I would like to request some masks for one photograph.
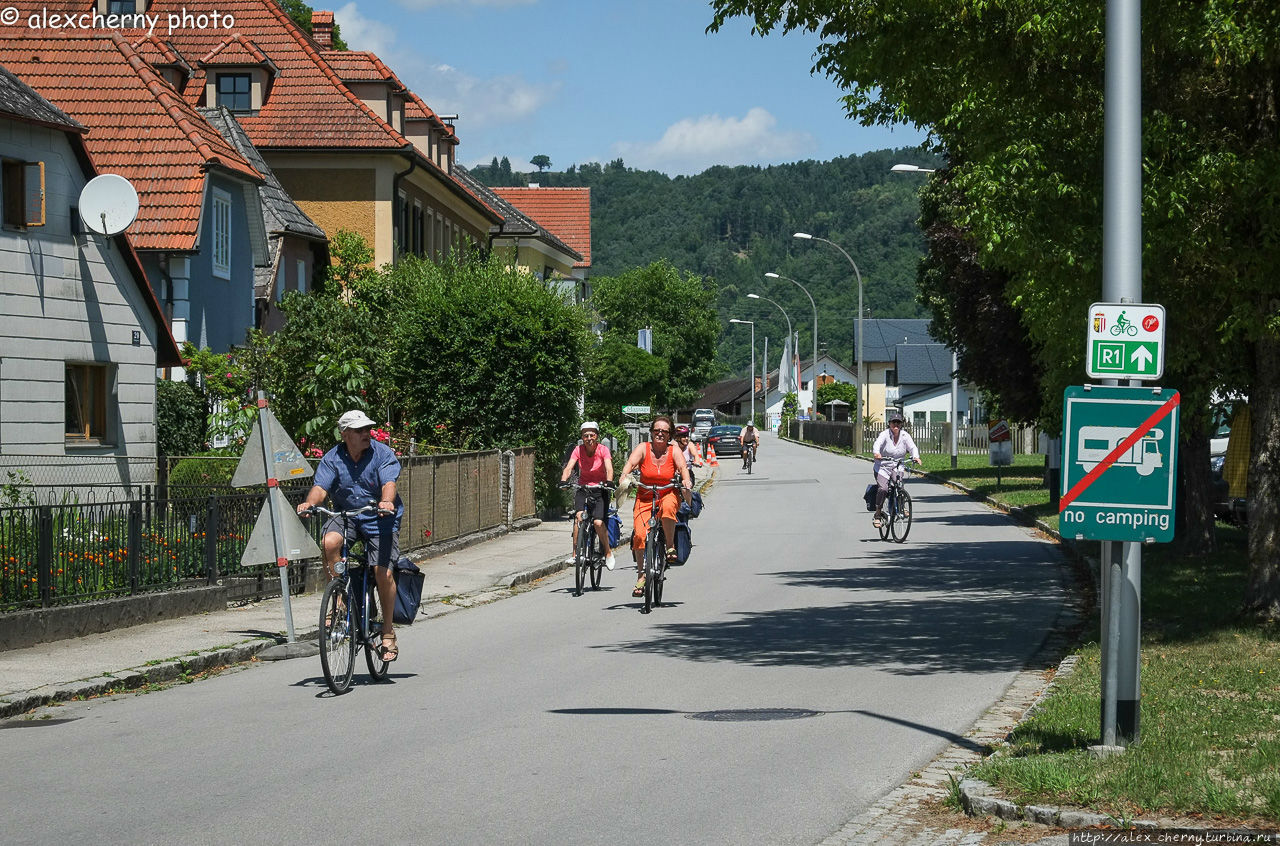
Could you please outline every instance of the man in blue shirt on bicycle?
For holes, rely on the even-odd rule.
[[[373,420],[360,410],[351,410],[342,415],[338,422],[342,441],[324,455],[315,471],[314,485],[297,508],[299,515],[331,495],[338,511],[350,511],[376,502],[378,511],[354,517],[347,521],[348,545],[358,539],[363,541],[368,564],[373,566],[382,616],[382,642],[379,652],[384,661],[394,661],[398,654],[393,622],[396,588],[392,569],[399,558],[398,534],[404,506],[395,488],[401,471],[400,462],[390,447],[372,438]],[[322,531],[322,557],[330,578],[335,576],[334,564],[340,558],[343,545],[343,520],[329,517]]]

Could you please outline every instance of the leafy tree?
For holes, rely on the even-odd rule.
[[[635,346],[640,329],[653,329],[653,355],[665,363],[665,379],[652,395],[653,406],[669,410],[691,405],[703,386],[713,381],[715,343],[720,333],[720,321],[714,308],[716,290],[714,282],[681,272],[663,260],[615,277],[595,279],[593,283],[592,305],[607,325],[603,338],[610,350],[620,350],[626,346]],[[592,386],[617,383],[611,376],[593,371],[588,381]],[[644,370],[646,378],[656,372],[656,364],[653,371]],[[597,359],[596,363],[603,366],[607,363]]]
[[[851,383],[833,382],[819,386],[816,397],[817,405],[817,411],[825,415],[828,413],[827,404],[837,400],[847,403],[850,407],[851,413],[855,414],[858,408],[857,395],[857,386]]]
[[[587,416],[592,420],[622,422],[622,406],[653,404],[668,376],[668,360],[639,349],[634,339],[630,341],[609,332],[588,356],[586,406]]]
[[[1100,293],[1104,0],[1070,0],[1049,4],[955,0],[948,15],[924,4],[803,0],[783,5],[763,0],[713,0],[713,31],[734,15],[749,16],[758,32],[801,29],[822,32],[815,68],[851,91],[844,99],[850,114],[866,124],[906,121],[929,127],[952,159],[947,188],[932,184],[926,191],[954,190],[939,216],[970,239],[981,267],[1010,275],[1004,293],[1025,326],[1041,377],[1041,420],[1059,426],[1062,388],[1081,379],[1085,309]],[[1250,579],[1245,607],[1271,618],[1280,617],[1280,400],[1280,304],[1274,280],[1280,229],[1280,113],[1271,105],[1280,68],[1280,10],[1269,0],[1242,0],[1229,4],[1196,0],[1162,0],[1143,7],[1144,299],[1166,306],[1170,336],[1188,339],[1168,346],[1165,381],[1183,393],[1184,541],[1193,552],[1213,543],[1207,505],[1207,440],[1212,390],[1225,387],[1248,393],[1254,404],[1250,482]]]
[[[157,379],[157,441],[160,454],[165,456],[190,455],[204,448],[206,443],[206,412],[204,400],[189,383]]]
[[[534,156],[530,161],[530,163],[537,167],[540,173],[551,166],[551,159],[546,155],[540,154]]]
[[[300,0],[276,0],[277,4],[288,14],[290,18],[309,34],[312,33],[312,20],[313,8]],[[350,49],[345,40],[341,37],[339,25],[335,21],[332,33],[332,49],[345,51]]]
[[[410,257],[385,272],[387,284],[400,298],[381,339],[395,352],[389,368],[390,403],[402,412],[404,428],[417,435],[426,435],[442,423],[470,448],[506,447],[529,444],[537,446],[537,493],[544,503],[559,472],[562,450],[576,435],[588,333],[585,314],[553,287],[526,273],[505,268],[494,256],[483,262],[433,264]]]

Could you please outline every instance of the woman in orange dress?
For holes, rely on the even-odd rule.
[[[624,478],[638,469],[642,484],[661,485],[670,483],[679,477],[685,501],[689,500],[692,487],[691,479],[682,451],[672,446],[673,424],[669,417],[659,415],[650,424],[651,441],[639,444],[628,458],[620,474]],[[649,520],[655,506],[653,492],[639,488],[634,510],[632,546],[638,577],[632,596],[643,596],[645,583],[643,557]],[[666,542],[668,563],[675,559],[674,531],[680,498],[674,488],[658,495],[657,507]]]

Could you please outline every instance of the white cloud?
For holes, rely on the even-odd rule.
[[[512,124],[536,114],[560,91],[561,83],[535,84],[518,74],[483,77],[473,76],[447,64],[433,63],[417,46],[404,46],[395,27],[362,16],[356,2],[350,2],[334,12],[342,36],[352,50],[374,51],[418,97],[439,114],[460,114],[459,131],[464,140],[467,128],[477,129]]]
[[[392,27],[370,19],[361,15],[355,2],[350,2],[333,12],[343,39],[353,51],[372,51],[381,57],[396,41],[396,32]]]
[[[622,158],[629,168],[658,170],[670,174],[694,174],[715,165],[759,164],[800,158],[817,147],[812,134],[801,131],[778,131],[776,118],[764,108],[753,107],[741,118],[721,116],[717,114],[683,119],[669,126],[657,142],[618,142],[613,145],[614,156]]]
[[[470,75],[446,64],[429,65],[396,57],[394,66],[398,76],[434,110],[440,113],[456,113],[460,115],[459,131],[464,139],[467,128],[479,129],[515,123],[536,114],[546,106],[560,90],[561,83],[534,84],[521,76],[513,74],[482,78]]]

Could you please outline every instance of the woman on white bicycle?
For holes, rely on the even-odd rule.
[[[888,493],[890,469],[883,467],[884,459],[895,459],[901,462],[908,454],[918,464],[920,460],[919,450],[911,436],[902,430],[904,420],[900,413],[892,412],[886,430],[879,435],[873,446],[873,475],[878,487],[876,494],[876,508],[872,523],[877,529],[881,526],[884,519],[883,505]]]

